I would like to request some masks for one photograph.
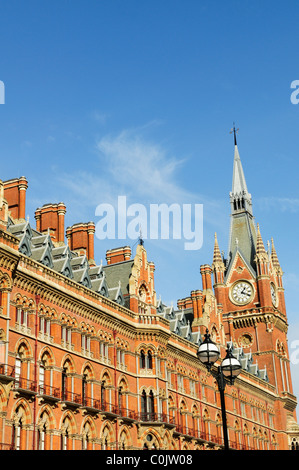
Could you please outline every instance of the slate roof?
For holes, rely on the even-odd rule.
[[[19,239],[19,251],[24,254],[60,273],[73,280],[121,305],[126,305],[126,297],[129,293],[129,280],[134,261],[130,260],[103,266],[102,264],[90,267],[85,255],[81,256],[71,250],[67,245],[55,246],[51,238],[49,233],[43,234],[38,232],[30,226],[29,221],[18,224],[14,224],[10,218],[7,228],[9,232]],[[193,313],[193,309],[191,308],[181,310],[164,304],[160,298],[157,302],[157,314],[168,320],[170,331],[197,345],[201,344],[202,338],[200,332],[192,332]],[[253,364],[253,362],[251,354],[246,353],[240,348],[233,348],[233,354],[240,360],[243,369],[267,381],[268,379],[266,369],[259,369],[258,364]]]

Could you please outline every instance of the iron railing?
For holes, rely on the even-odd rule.
[[[10,365],[1,363],[0,366],[0,375],[2,375],[10,377],[14,377],[15,373],[15,367]]]
[[[138,418],[140,421],[147,422],[159,422],[164,423],[171,424],[175,425],[175,418],[171,416],[164,413],[148,412],[142,412],[138,414]]]
[[[51,397],[58,399],[60,399],[60,392],[59,388],[48,385],[43,384],[38,386],[38,390],[40,395]]]

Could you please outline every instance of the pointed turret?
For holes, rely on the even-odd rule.
[[[257,236],[256,249],[256,253],[255,260],[257,268],[257,274],[260,275],[268,275],[269,273],[269,259],[266,251],[264,245],[260,231],[259,224],[257,224]]]
[[[283,271],[280,265],[276,251],[274,244],[273,238],[271,238],[271,263],[274,270],[275,271],[277,286],[283,290],[283,283],[282,279],[283,275]],[[284,298],[283,293],[281,293],[282,298],[280,303],[284,304]]]
[[[271,259],[273,267],[277,272],[280,272],[281,270],[281,268],[276,251],[274,244],[273,238],[271,238]]]
[[[214,289],[218,307],[222,309],[225,301],[224,290],[224,279],[225,265],[222,257],[220,251],[217,238],[217,234],[215,233],[214,251],[213,258],[212,268],[214,277]]]
[[[257,224],[257,233],[256,252],[256,260],[261,260],[269,262],[268,261],[268,256],[266,252],[262,238],[260,231],[259,224]]]
[[[223,283],[224,279],[225,264],[224,264],[220,251],[217,238],[217,234],[215,233],[214,251],[213,258],[212,268],[214,273],[214,280],[215,284],[219,283]]]
[[[215,266],[220,264],[218,263],[223,263],[222,257],[220,251],[218,243],[216,231],[215,234],[214,248],[213,261],[213,265]]]

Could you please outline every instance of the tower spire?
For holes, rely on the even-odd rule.
[[[251,195],[248,190],[244,173],[238,149],[236,136],[239,129],[236,129],[235,124],[234,125],[230,132],[234,134],[234,155],[233,168],[232,189],[230,193],[231,213],[231,226],[229,248],[229,257],[230,259],[236,250],[240,251],[246,259],[249,264],[255,269],[254,256],[255,258],[256,230],[253,222],[252,203]],[[238,242],[236,245],[236,238]]]
[[[233,210],[239,210],[245,209],[251,213],[251,206],[252,204],[251,199],[251,195],[248,190],[244,173],[238,149],[236,135],[240,129],[235,129],[235,123],[230,132],[234,134],[234,153],[233,174],[232,185],[231,198],[231,202],[233,202]]]

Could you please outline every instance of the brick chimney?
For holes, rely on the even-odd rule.
[[[35,213],[36,225],[36,229],[38,232],[45,233],[49,230],[53,242],[60,243],[64,243],[64,225],[66,209],[65,204],[61,202],[57,204],[45,204],[40,208],[36,209]]]
[[[203,304],[202,299],[203,301],[202,291],[198,290],[193,290],[195,291],[191,291],[191,296],[193,308],[194,318],[199,318],[202,316]]]
[[[10,213],[10,215],[15,221],[18,220],[24,221],[26,216],[25,214],[26,210],[26,191],[28,187],[28,183],[25,177],[21,176],[20,178],[11,179],[3,182],[4,186],[4,196],[8,203],[8,210]]]
[[[192,307],[193,306],[191,297],[185,297],[187,298],[179,299],[177,302],[177,306],[179,310],[187,309]]]
[[[8,204],[4,196],[4,184],[0,179],[0,222],[1,228],[6,229],[8,220]]]
[[[94,222],[89,222],[87,223],[77,223],[72,226],[67,228],[66,235],[69,247],[73,251],[75,251],[81,255],[85,254],[91,267],[96,265],[94,258],[94,240],[95,226]]]
[[[200,266],[200,270],[202,278],[203,291],[210,290],[212,290],[212,270],[211,266],[206,264],[207,265],[202,265]]]
[[[106,255],[106,260],[108,265],[112,264],[129,260],[131,257],[131,249],[128,245],[123,247],[115,248],[116,249],[107,250]]]

